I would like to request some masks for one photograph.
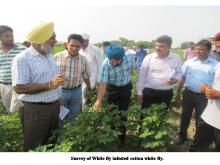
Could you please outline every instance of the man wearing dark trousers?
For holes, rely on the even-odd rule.
[[[215,151],[220,152],[220,122],[219,118],[220,114],[220,64],[218,64],[215,76],[215,79],[212,87],[210,87],[206,85],[202,85],[202,87],[201,92],[205,94],[208,99],[208,103],[198,123],[197,129],[194,142],[193,143],[190,147],[189,151],[194,152],[205,152],[209,151],[209,145],[213,143],[214,141],[215,147]]]
[[[107,57],[104,61],[102,65],[102,68],[99,77],[99,83],[97,100],[93,106],[94,109],[97,110],[101,107],[101,105],[106,89],[108,92],[108,103],[116,105],[118,110],[121,111],[125,111],[127,110],[129,105],[132,87],[131,80],[131,73],[133,66],[133,60],[131,55],[125,55],[125,51],[123,47],[119,45],[111,45],[106,48],[106,53]],[[125,125],[122,125],[121,128],[122,135],[119,136],[121,144],[125,144],[126,129]],[[122,115],[121,118],[122,122],[125,122],[126,120]]]
[[[155,46],[155,52],[145,57],[142,64],[140,69],[139,76],[137,84],[137,98],[140,104],[142,104],[142,109],[150,107],[153,103],[160,103],[164,102],[169,107],[173,94],[173,87],[182,76],[181,67],[181,61],[180,57],[171,52],[170,52],[172,41],[171,37],[167,36],[168,35],[164,35],[157,38]]]
[[[19,110],[20,112],[20,117],[24,139],[23,151],[27,151],[44,144],[52,143],[53,144],[56,139],[51,141],[50,138],[52,135],[54,130],[58,129],[59,125],[59,119],[60,105],[59,101],[60,97],[58,87],[66,83],[67,81],[63,76],[59,74],[58,66],[56,64],[51,54],[52,52],[52,48],[56,43],[56,36],[54,32],[54,24],[51,22],[41,24],[33,29],[28,35],[26,41],[31,42],[32,46],[26,50],[16,56],[13,61],[12,70],[12,85],[16,93],[18,98],[22,103]]]
[[[195,152],[200,152],[209,151],[209,145],[213,143],[214,141],[215,147],[215,151],[220,152],[220,64],[218,64],[216,68],[215,76],[213,86],[211,87],[204,84],[200,87],[200,91],[205,94],[208,99],[208,103],[202,115],[201,116],[201,120],[199,120],[196,133],[194,142],[193,143],[190,147],[190,151]],[[214,44],[216,48],[215,54],[216,56],[214,57],[220,57],[220,32],[217,32],[214,38]],[[216,59],[220,59],[220,58],[214,58]]]
[[[180,96],[181,90],[184,84],[185,89],[183,93],[182,110],[181,118],[180,129],[179,135],[176,143],[179,144],[183,144],[187,139],[187,129],[188,129],[192,114],[194,108],[195,109],[196,123],[196,127],[201,115],[207,104],[207,99],[204,94],[203,95],[200,91],[200,87],[203,83],[204,84],[211,86],[214,80],[215,71],[215,67],[217,63],[217,61],[209,56],[209,53],[211,49],[211,43],[207,40],[202,40],[198,42],[197,42],[195,46],[195,49],[196,57],[193,58],[186,61],[182,66],[183,76],[180,82],[179,83],[176,96],[177,102],[180,102]]]

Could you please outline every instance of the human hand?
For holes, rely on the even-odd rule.
[[[205,84],[202,84],[200,87],[200,92],[205,94],[206,88],[209,87]]]
[[[94,103],[93,108],[97,113],[98,111],[101,106],[101,102],[98,100]]]
[[[178,83],[177,82],[177,80],[173,78],[169,78],[168,80],[168,84],[171,85]]]
[[[205,94],[208,99],[219,99],[220,97],[220,91],[214,89],[210,87],[207,87],[205,91]]]
[[[137,95],[137,105],[138,109],[141,109],[141,107],[143,100],[143,95]]]
[[[52,81],[49,82],[49,88],[51,89],[55,89],[62,85],[65,85],[63,84],[67,83],[68,80],[62,75],[60,74],[58,75],[57,75],[54,77],[53,77]]]
[[[87,89],[86,92],[86,99],[90,98],[92,94],[92,90],[91,89]]]

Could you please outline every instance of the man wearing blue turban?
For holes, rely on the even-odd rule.
[[[98,83],[99,81],[98,94],[97,99],[93,107],[96,111],[101,107],[102,100],[105,94],[106,88],[107,86],[108,94],[108,102],[109,104],[113,104],[117,106],[118,110],[122,111],[126,111],[128,108],[130,100],[132,86],[131,81],[131,73],[133,66],[133,60],[131,55],[125,55],[125,51],[123,47],[121,45],[114,44],[110,45],[106,48],[106,54],[107,58],[104,60],[99,76],[99,78]],[[122,135],[119,136],[121,144],[124,144],[125,140],[126,131],[126,127],[124,125],[121,127]],[[126,121],[126,119],[122,117],[121,116],[121,120]]]

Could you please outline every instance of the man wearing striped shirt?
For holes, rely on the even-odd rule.
[[[83,40],[82,36],[77,34],[72,34],[68,36],[68,42],[64,44],[67,49],[67,50],[55,54],[55,58],[59,68],[63,75],[65,75],[67,79],[69,79],[68,83],[62,86],[62,94],[65,107],[69,109],[70,110],[69,117],[73,119],[77,116],[81,109],[82,97],[82,86],[81,86],[83,79],[86,84],[87,88],[87,96],[89,97],[91,94],[91,87],[89,79],[90,75],[89,74],[89,66],[85,57],[79,54],[79,51],[81,48]]]
[[[58,87],[66,83],[66,79],[60,74],[57,66],[51,54],[52,52],[52,48],[56,43],[56,35],[54,31],[54,25],[51,21],[47,23],[43,23],[35,27],[28,35],[26,39],[29,42],[31,42],[32,46],[19,54],[14,58],[12,66],[12,85],[14,89],[17,94],[18,99],[21,100],[21,106],[19,107],[20,117],[24,139],[24,143],[23,150],[26,151],[45,144],[53,144],[56,140],[52,134],[54,130],[58,129],[59,123],[60,101],[59,103],[60,96]]]
[[[19,53],[25,49],[25,47],[23,47],[14,43],[13,29],[11,27],[3,25],[1,25],[0,28],[0,96],[5,107],[7,112],[11,112],[16,111],[16,108],[18,104],[15,93],[13,92],[11,84],[12,84],[11,71],[11,67],[13,58]]]
[[[128,108],[130,100],[132,86],[131,81],[131,72],[133,68],[133,60],[132,55],[125,55],[125,51],[123,47],[119,45],[111,45],[106,48],[106,53],[107,57],[104,61],[102,65],[101,71],[99,75],[99,81],[98,94],[97,99],[93,107],[97,111],[101,106],[102,101],[105,94],[106,89],[107,87],[108,93],[108,102],[109,104],[113,104],[117,106],[118,110],[122,111],[126,111]],[[121,127],[122,135],[120,135],[120,141],[123,145],[125,141],[126,129],[124,125]],[[122,116],[121,120],[126,121]]]

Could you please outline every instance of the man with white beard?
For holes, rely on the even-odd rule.
[[[56,36],[54,32],[54,24],[51,22],[47,23],[44,23],[34,28],[27,36],[26,41],[30,42],[32,46],[16,56],[13,61],[12,68],[12,85],[14,89],[17,94],[18,99],[21,100],[20,113],[20,118],[22,126],[24,141],[23,150],[27,151],[41,145],[54,143],[56,139],[49,139],[52,135],[52,131],[58,128],[59,124],[59,120],[60,104],[59,100],[61,96],[60,96],[59,92],[58,87],[66,83],[67,81],[59,72],[58,67],[55,62],[55,61],[51,55],[52,51],[52,47],[56,44]]]

